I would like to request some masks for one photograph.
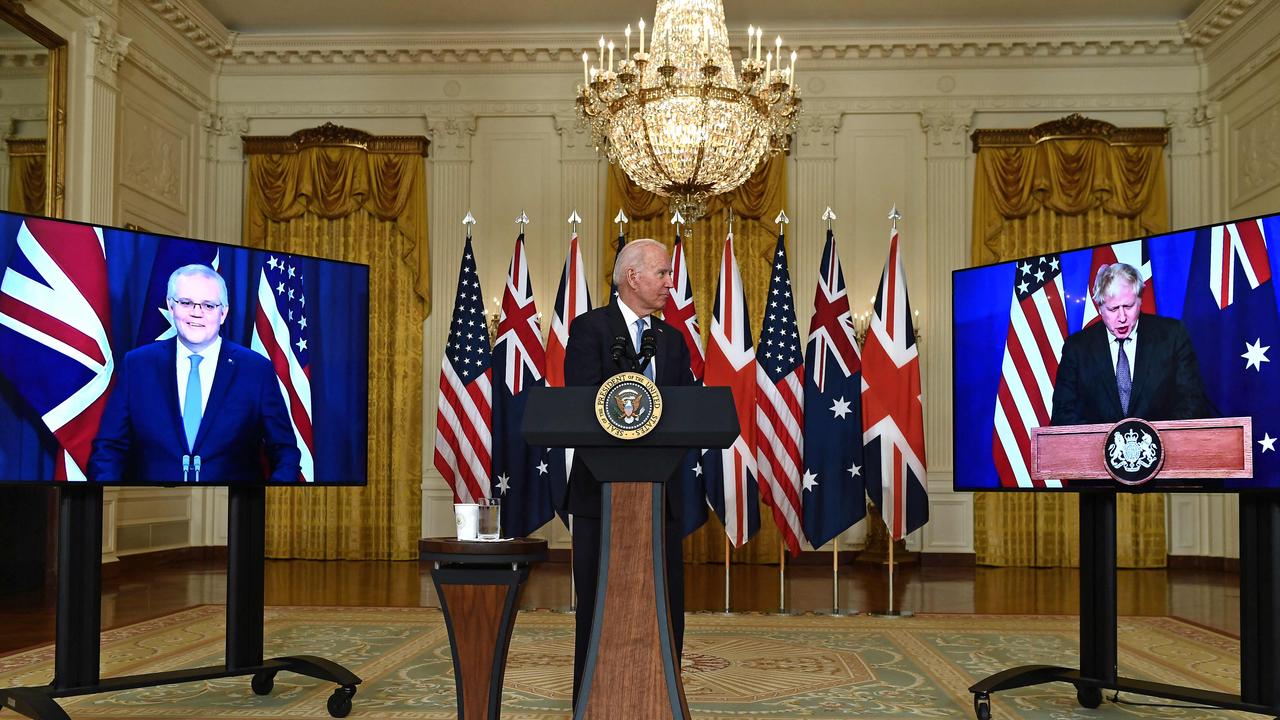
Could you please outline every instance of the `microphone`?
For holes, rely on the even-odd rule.
[[[611,347],[611,354],[613,362],[617,365],[621,366],[621,360],[625,351],[627,339],[624,335],[617,335],[613,340]]]
[[[651,328],[642,333],[641,342],[640,355],[642,359],[639,365],[639,372],[643,372],[657,352],[656,345],[657,341],[655,331]]]

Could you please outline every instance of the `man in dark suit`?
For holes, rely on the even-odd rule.
[[[265,481],[262,459],[265,450],[271,482],[297,482],[301,456],[274,369],[264,356],[219,337],[228,312],[228,295],[224,279],[210,267],[189,264],[174,271],[168,282],[167,299],[178,337],[138,347],[125,355],[90,454],[88,478],[100,482],[149,482],[158,483],[205,482],[228,483]]]
[[[1093,297],[1102,321],[1083,329],[1066,338],[1054,387],[1051,425],[1110,423],[1132,416],[1148,420],[1171,420],[1210,417],[1216,414],[1203,389],[1194,349],[1185,326],[1176,319],[1141,313],[1143,281],[1137,270],[1128,264],[1118,263],[1101,267],[1094,281]]]
[[[639,354],[643,334],[651,331],[656,340],[656,353],[643,372],[660,385],[693,385],[689,352],[678,329],[651,315],[664,308],[672,283],[671,261],[663,245],[652,239],[639,239],[625,245],[617,257],[613,278],[619,294],[609,305],[585,313],[572,321],[565,357],[565,382],[572,386],[599,386],[608,378],[625,371],[641,372]],[[569,480],[564,509],[574,516],[572,544],[574,561],[573,570],[577,599],[573,696],[576,703],[585,664],[597,595],[597,579],[601,534],[601,486],[580,460],[575,459]],[[670,615],[677,654],[682,650],[684,623],[683,566],[678,497],[674,484],[680,480],[677,472],[666,484],[665,558]]]

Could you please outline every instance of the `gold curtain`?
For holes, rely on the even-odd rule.
[[[46,142],[42,139],[14,139],[7,140],[9,163],[8,209],[17,212],[42,215],[46,213]]]
[[[425,174],[426,139],[418,137],[378,137],[328,124],[286,137],[245,137],[245,152],[250,157],[245,220],[245,245],[368,264],[370,268],[368,485],[364,487],[269,489],[267,513],[267,555],[272,558],[416,560],[420,535],[423,413],[423,322],[430,310]]]
[[[759,338],[777,231],[773,220],[786,203],[786,156],[771,157],[740,187],[710,200],[707,216],[684,228],[682,239],[690,280],[693,285],[704,349],[706,345],[721,259],[727,234],[730,208],[734,219],[735,252],[751,317],[752,338]],[[634,184],[618,166],[610,164],[606,200],[607,217],[614,218],[620,208],[628,217],[628,238],[654,238],[670,248],[674,241],[675,228],[670,224],[671,214],[667,199],[650,193]],[[749,543],[731,552],[734,562],[777,562],[780,550],[780,536],[769,509],[760,505],[761,530]],[[709,522],[685,541],[685,560],[692,562],[722,562],[727,534],[712,512]],[[605,229],[599,287],[599,297],[607,297],[616,249],[616,225]]]
[[[1164,128],[1120,128],[1076,115],[1027,130],[992,130],[973,133],[977,164],[974,192],[972,260],[975,266],[1042,253],[1062,251],[1164,232],[1168,229],[1168,207],[1163,159],[1167,133]],[[1072,493],[975,493],[975,547],[978,564],[1009,566],[1079,566],[1078,496]],[[1164,494],[1120,494],[1117,499],[1117,564],[1122,567],[1164,567],[1167,561]]]

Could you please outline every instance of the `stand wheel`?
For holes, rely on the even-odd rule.
[[[337,688],[329,698],[327,702],[327,709],[331,717],[340,718],[346,717],[350,712],[352,708],[352,698],[357,690],[354,686],[349,685]]]
[[[1092,709],[1099,707],[1102,701],[1102,693],[1101,689],[1095,687],[1077,686],[1077,700],[1080,705],[1085,708]]]
[[[251,681],[251,687],[254,693],[258,695],[269,695],[273,689],[274,683],[275,672],[262,672],[253,675]]]
[[[985,692],[980,692],[975,694],[974,699],[974,709],[977,720],[991,720],[991,711],[989,694]]]

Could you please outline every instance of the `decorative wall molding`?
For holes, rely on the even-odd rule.
[[[593,144],[591,134],[583,127],[574,113],[568,112],[560,112],[552,116],[555,129],[561,140],[561,159],[565,161],[596,161],[603,158]]]
[[[1233,132],[1230,165],[1234,170],[1231,180],[1231,205],[1237,206],[1256,196],[1280,185],[1280,102],[1275,102],[1237,125]]]
[[[803,114],[800,119],[792,143],[792,152],[798,159],[835,159],[835,135],[839,132],[841,124],[841,113],[826,113],[821,115],[815,114]]]
[[[127,106],[121,120],[121,160],[120,183],[185,214],[188,208],[187,188],[187,140],[184,135],[157,122],[145,112]]]
[[[1206,47],[1210,45],[1235,24],[1259,0],[1211,0],[1201,3],[1185,20],[1179,22],[1179,27],[1187,41],[1198,47]]]
[[[210,58],[217,59],[227,54],[236,35],[220,23],[217,19],[198,3],[185,0],[144,0],[145,4],[152,12],[189,41],[196,48]]]
[[[115,27],[105,22],[100,17],[90,17],[85,22],[85,30],[89,40],[94,60],[95,75],[114,86],[120,64],[128,52],[131,39],[117,33]]]
[[[476,130],[476,118],[474,114],[455,114],[430,120],[428,124],[430,135],[435,146],[434,161],[470,163],[471,158],[471,142]]]
[[[921,127],[926,133],[928,144],[926,151],[929,157],[963,157],[966,153],[966,142],[972,122],[973,112],[961,110],[927,110],[921,113]]]
[[[154,58],[139,47],[135,46],[130,48],[127,59],[166,88],[185,100],[198,110],[203,111],[211,109],[213,105],[212,99],[200,89],[184,80],[169,70]]]
[[[1217,119],[1217,104],[1205,104],[1190,108],[1174,108],[1166,111],[1166,122],[1170,129],[1169,141],[1172,156],[1191,155],[1199,155],[1208,151],[1210,144],[1211,132],[1213,121]]]
[[[1174,24],[1167,25],[1063,27],[1059,26],[983,27],[922,29],[818,30],[785,30],[793,48],[810,67],[829,65],[843,67],[846,60],[1003,59],[1105,58],[1110,64],[1129,57],[1194,57],[1193,48]],[[443,66],[455,71],[466,65],[510,64],[517,73],[521,64],[540,69],[559,64],[576,67],[584,50],[595,50],[595,36],[588,33],[540,32],[519,31],[500,33],[425,32],[394,34],[334,34],[314,35],[274,34],[230,35],[230,47],[223,55],[227,67],[271,66],[277,71],[292,66]],[[152,5],[169,3],[175,0],[147,0]]]
[[[1213,84],[1208,93],[1209,98],[1213,100],[1219,100],[1229,95],[1241,85],[1267,65],[1280,56],[1280,37],[1277,37],[1256,52],[1250,55],[1248,60],[1237,67],[1224,77]]]

